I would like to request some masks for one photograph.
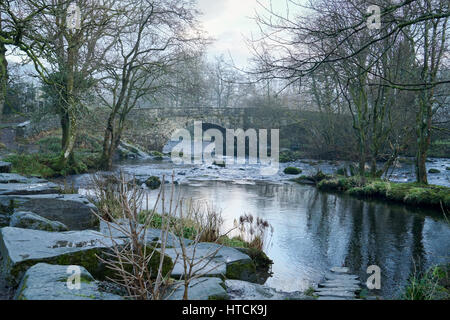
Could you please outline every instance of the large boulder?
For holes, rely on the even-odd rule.
[[[228,296],[223,280],[219,278],[209,277],[201,277],[203,278],[198,278],[191,281],[188,288],[188,300],[227,300]],[[167,300],[183,300],[185,287],[184,286],[184,282],[180,281],[175,284],[173,290],[169,290],[169,292],[166,297]]]
[[[98,229],[99,223],[98,219],[94,213],[97,209],[86,197],[76,194],[46,194],[44,195],[0,196],[0,207],[4,210],[9,208],[10,212],[28,211],[53,221],[57,221],[63,223],[71,230]]]
[[[79,267],[80,285],[79,289],[68,287],[68,280],[72,284],[70,277],[73,271],[69,270],[68,266],[39,263],[28,269],[20,283],[14,299],[19,300],[119,300],[123,297],[113,294],[100,291],[99,286],[90,273],[83,266],[74,266]]]
[[[282,292],[274,289],[267,286],[262,285],[238,280],[226,280],[225,285],[230,299],[233,300],[310,300],[314,298],[305,295],[301,292]]]
[[[10,223],[11,227],[40,230],[54,232],[68,231],[67,226],[61,223],[56,221],[52,221],[31,212],[16,212],[11,216]]]
[[[117,149],[117,153],[118,153],[120,158],[137,159],[147,159],[151,156],[137,147],[133,145],[121,141]]]
[[[220,277],[228,279],[236,279],[253,282],[257,282],[256,268],[252,259],[247,255],[233,248],[219,245],[214,243],[200,243],[186,247],[186,255],[189,259],[193,259],[195,265],[192,271],[193,274],[211,277]],[[173,277],[184,277],[185,273],[180,248],[170,248],[166,250],[166,254],[172,258],[172,260],[176,262],[172,273]]]
[[[99,280],[103,280],[107,278],[113,278],[117,275],[98,258],[109,259],[114,245],[122,246],[128,240],[117,238],[113,239],[99,232],[91,230],[62,232],[50,232],[38,230],[14,228],[13,226],[0,229],[0,254],[3,258],[3,267],[0,268],[4,274],[4,278],[12,285],[17,284],[22,274],[31,266],[40,262],[62,265],[80,265],[84,267],[94,276]],[[156,250],[149,262],[149,268],[153,272],[158,269],[160,261],[160,252]],[[163,273],[167,273],[173,266],[172,260],[167,256],[163,264]]]
[[[63,265],[80,265],[84,267],[95,276],[101,278],[105,273],[105,268],[99,260],[97,255],[101,255],[104,251],[112,246],[112,240],[93,230],[61,232],[51,232],[28,229],[23,229],[11,227],[0,228],[0,254],[3,258],[3,265],[1,269],[4,274],[5,279],[12,285],[17,284],[26,270],[33,265],[40,262]]]
[[[12,164],[8,162],[0,161],[0,173],[9,173],[11,171],[12,165]]]

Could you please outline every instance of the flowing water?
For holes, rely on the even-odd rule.
[[[414,270],[421,271],[432,265],[450,261],[450,227],[441,214],[379,201],[363,201],[345,195],[320,192],[315,187],[295,184],[289,181],[290,177],[281,173],[270,177],[259,176],[258,166],[238,165],[221,168],[202,165],[174,165],[168,161],[149,161],[121,164],[117,169],[138,177],[170,175],[174,172],[177,183],[176,192],[186,198],[205,200],[221,209],[226,228],[232,227],[234,220],[246,213],[267,220],[275,230],[265,251],[274,262],[272,275],[265,284],[284,291],[305,290],[321,281],[325,273],[333,266],[347,266],[364,281],[370,276],[366,273],[368,265],[378,265],[381,269],[381,290],[377,293],[386,298],[395,298]],[[336,168],[326,163],[319,164],[305,161],[294,164],[311,173],[320,166],[323,171],[331,171]],[[75,184],[81,187],[81,192],[87,192],[89,177],[85,175],[75,177]],[[432,178],[448,186],[448,172]],[[435,167],[444,167],[450,165],[448,160],[439,159],[431,163]],[[408,171],[397,170],[395,176],[408,180]],[[149,202],[153,204],[158,192],[148,190]]]

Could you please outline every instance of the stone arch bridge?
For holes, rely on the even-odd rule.
[[[280,129],[281,147],[291,147],[297,143],[301,143],[301,141],[294,141],[294,138],[300,136],[297,134],[306,131],[310,118],[317,118],[318,113],[314,112],[275,108],[194,108],[189,107],[185,108],[141,108],[132,110],[129,116],[130,123],[128,127],[132,140],[140,139],[140,143],[152,149],[160,149],[170,138],[177,129],[189,129],[191,132],[195,121],[202,121],[204,130],[212,127],[216,127],[227,129],[242,129],[246,130],[251,128],[256,129]]]

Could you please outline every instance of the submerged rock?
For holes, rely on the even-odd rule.
[[[17,300],[119,300],[123,298],[117,295],[100,291],[99,286],[90,273],[83,266],[72,266],[73,269],[68,269],[67,265],[54,265],[43,263],[39,263],[28,269],[20,283],[14,299]],[[76,268],[79,268],[80,274],[80,283],[79,288],[73,287],[69,287],[68,282],[71,286],[73,283],[69,278],[73,273]]]
[[[301,292],[284,292],[278,291],[273,288],[258,284],[237,280],[226,280],[225,285],[227,289],[228,294],[231,300],[310,300],[314,298],[305,295]]]
[[[68,231],[67,226],[61,223],[56,221],[52,221],[31,212],[15,212],[11,217],[10,222],[10,226],[18,228],[31,229],[55,232]]]
[[[203,277],[192,280],[188,289],[188,300],[226,300],[229,298],[224,283],[222,279],[213,277]],[[181,281],[175,284],[175,288],[169,291],[168,295],[166,297],[167,300],[183,300],[184,292],[185,288],[183,283]]]
[[[2,208],[9,208],[11,212],[28,211],[53,221],[57,221],[62,223],[72,230],[98,229],[99,222],[93,211],[98,210],[86,197],[76,194],[67,194],[63,195],[55,194],[46,194],[44,195],[0,196],[0,204]]]

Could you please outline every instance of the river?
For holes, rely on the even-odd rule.
[[[347,266],[364,281],[368,278],[367,266],[376,265],[381,268],[381,289],[375,293],[385,298],[395,298],[414,270],[421,271],[434,264],[450,262],[450,227],[441,214],[421,209],[410,208],[400,205],[376,201],[362,201],[349,196],[320,192],[315,187],[297,184],[288,180],[292,177],[282,173],[272,176],[261,176],[256,165],[236,165],[225,168],[202,165],[174,165],[169,160],[159,161],[126,161],[115,168],[139,177],[171,175],[173,171],[177,182],[176,192],[186,198],[205,200],[221,210],[225,223],[225,229],[232,227],[234,220],[247,213],[265,219],[272,225],[274,232],[265,250],[274,263],[272,270],[274,275],[267,280],[266,285],[285,291],[305,290],[321,281],[325,273],[333,266]],[[325,172],[331,172],[343,163],[316,162],[305,160],[300,162],[281,165],[294,165],[302,168],[306,174],[312,173],[319,168]],[[449,185],[449,171],[444,169],[450,165],[449,159],[435,159],[427,165],[441,170],[441,174],[429,177],[432,183]],[[411,167],[396,168],[392,179],[399,181],[410,181],[412,176]],[[76,187],[80,187],[80,194],[89,192],[89,175],[73,176]],[[153,203],[159,191],[148,191],[149,203]]]

